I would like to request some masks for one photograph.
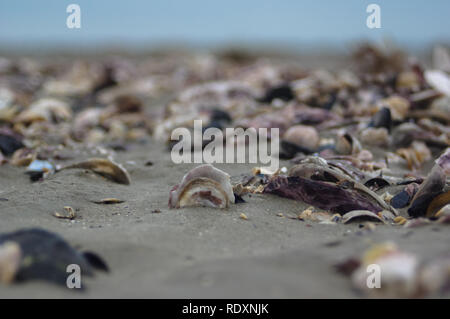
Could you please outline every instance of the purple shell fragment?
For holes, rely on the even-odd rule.
[[[338,213],[342,215],[350,211],[357,210],[368,210],[375,213],[384,210],[376,204],[370,201],[355,191],[348,189],[344,189],[336,185],[325,182],[311,180],[304,178],[295,176],[291,177],[281,176],[277,176],[269,181],[268,185],[264,188],[264,193],[274,194],[279,196],[301,201],[317,207],[334,213]]]

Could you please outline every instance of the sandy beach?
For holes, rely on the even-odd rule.
[[[166,146],[149,141],[141,145],[133,145],[129,151],[116,153],[117,161],[124,164],[130,174],[132,183],[128,186],[116,184],[86,170],[69,170],[60,172],[41,182],[31,183],[22,169],[6,165],[0,167],[0,197],[8,200],[0,202],[0,232],[7,232],[26,227],[40,227],[58,233],[75,246],[98,253],[109,265],[111,272],[107,274],[99,273],[93,278],[82,278],[88,289],[83,293],[43,282],[34,282],[0,287],[0,298],[218,298],[356,298],[361,296],[352,290],[349,280],[335,271],[333,265],[362,252],[374,243],[392,241],[403,249],[426,259],[447,252],[450,236],[446,225],[431,225],[411,229],[379,224],[374,231],[361,234],[358,223],[347,225],[340,224],[328,225],[279,217],[278,213],[297,214],[309,205],[275,196],[255,194],[243,197],[247,202],[222,210],[201,207],[170,210],[167,205],[169,191],[192,165],[172,164]],[[234,177],[247,173],[253,166],[244,164],[217,165]],[[62,210],[62,206],[73,206],[78,217],[73,221],[55,218],[51,213]],[[126,202],[113,205],[100,205],[92,202],[106,197],[116,197]],[[88,157],[88,149],[85,154],[74,154],[74,160]],[[240,213],[246,213],[248,220],[239,219]],[[150,160],[153,166],[145,165]]]

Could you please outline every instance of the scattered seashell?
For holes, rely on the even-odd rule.
[[[69,120],[72,116],[72,112],[68,104],[63,101],[57,99],[49,98],[43,98],[35,102],[27,109],[19,114],[15,119],[15,123],[24,123],[28,124],[33,122],[46,121],[56,121],[56,122]]]
[[[409,169],[419,169],[423,163],[431,159],[431,152],[427,146],[422,142],[418,141],[414,141],[409,148],[402,148],[397,150],[396,153],[407,161]]]
[[[374,213],[370,211],[366,210],[354,210],[349,212],[348,212],[342,216],[342,221],[345,225],[346,224],[350,222],[368,221],[375,221],[385,223],[385,222],[381,217]]]
[[[0,150],[4,155],[8,156],[13,154],[13,153],[19,149],[23,148],[25,146],[22,142],[22,140],[20,136],[12,131],[8,130],[1,130],[0,128]]]
[[[345,133],[347,134],[340,135],[337,139],[336,146],[336,150],[338,154],[347,155],[351,154],[352,155],[358,154],[362,149],[361,145],[357,139],[350,135],[351,134]]]
[[[398,216],[394,218],[394,223],[398,225],[404,225],[408,220],[405,218],[401,216]]]
[[[59,171],[67,169],[86,169],[91,170],[96,173],[111,179],[117,183],[129,185],[130,183],[130,178],[128,173],[125,168],[109,159],[93,158],[88,160],[77,163],[63,167]]]
[[[69,219],[71,220],[76,218],[76,214],[72,207],[68,206],[65,206],[64,209],[66,213],[67,214],[61,214],[57,212],[54,212],[54,216],[58,218],[65,219]]]
[[[346,190],[332,184],[320,181],[316,181],[297,176],[285,177],[287,176],[276,176],[270,180],[264,189],[264,193],[273,194],[283,197],[299,200],[319,208],[335,213],[344,214],[353,210],[369,210],[376,213],[384,209],[373,203],[353,190]]]
[[[35,160],[36,156],[36,152],[31,149],[25,148],[21,148],[14,152],[14,153],[11,158],[10,163],[15,166],[27,166],[29,165]]]
[[[389,108],[391,116],[393,121],[403,121],[406,117],[409,111],[410,107],[410,102],[406,99],[400,96],[392,96],[390,97],[382,100],[378,103],[382,106]]]
[[[105,198],[98,201],[93,201],[94,203],[99,204],[115,204],[122,203],[125,201],[115,198]]]
[[[17,243],[11,241],[7,241],[0,244],[0,283],[5,284],[10,284],[14,279],[19,269],[21,263],[22,257],[22,253],[20,247]]]
[[[210,164],[205,164],[197,167],[188,172],[183,178],[180,184],[174,186],[170,192],[169,201],[169,208],[178,208],[188,206],[206,206],[218,208],[228,208],[230,204],[235,202],[235,199],[232,187],[230,183],[230,176],[226,173],[214,167]]]
[[[396,85],[397,89],[407,89],[413,91],[415,91],[419,89],[421,84],[421,81],[419,76],[416,72],[412,71],[404,71],[406,72],[401,72],[398,76],[396,81]]]
[[[239,219],[248,220],[248,218],[246,214],[242,213],[241,213],[239,217],[241,218]]]
[[[395,208],[403,208],[407,206],[409,204],[419,188],[419,185],[416,183],[411,183],[406,186],[405,189],[398,193],[391,199],[390,204]]]
[[[364,185],[373,191],[377,191],[385,187],[390,186],[390,183],[386,180],[380,177],[378,177],[370,179],[364,183]]]
[[[445,185],[446,180],[446,176],[442,168],[436,163],[426,178],[419,188],[413,199],[410,207],[408,210],[408,214],[413,217],[425,216],[427,208],[435,196],[442,192]]]
[[[370,124],[369,122],[369,127],[380,128],[385,128],[390,131],[392,124],[391,112],[390,109],[386,107],[382,107],[372,118]]]
[[[441,194],[437,196],[432,200],[427,209],[426,213],[426,217],[430,218],[436,216],[437,216],[438,218],[437,213],[442,214],[441,209],[442,209],[450,203],[450,191]]]

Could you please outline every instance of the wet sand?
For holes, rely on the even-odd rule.
[[[361,233],[358,223],[347,225],[339,224],[329,225],[290,219],[276,214],[296,214],[307,208],[306,204],[270,195],[245,196],[246,203],[233,205],[227,210],[200,208],[167,209],[168,192],[193,165],[172,163],[166,146],[149,141],[140,145],[132,145],[129,151],[115,153],[115,159],[126,167],[131,176],[131,185],[120,185],[88,171],[78,169],[61,171],[41,182],[31,183],[24,170],[7,164],[0,167],[0,197],[8,200],[0,202],[0,232],[8,232],[27,227],[39,227],[58,233],[76,247],[96,252],[104,258],[112,271],[107,274],[97,272],[94,278],[81,277],[87,289],[84,293],[43,282],[31,282],[0,287],[0,298],[220,298],[353,298],[362,296],[352,290],[350,280],[334,271],[333,265],[347,258],[361,253],[372,244],[389,240],[397,243],[400,248],[415,253],[425,260],[448,251],[450,236],[448,226],[435,224],[417,228],[406,228],[379,224],[373,232]],[[252,165],[242,164],[216,165],[236,178],[251,171]],[[75,220],[58,219],[52,215],[55,211],[63,212],[63,206],[72,206],[78,215]],[[101,205],[91,202],[114,196],[126,202],[113,205]],[[92,150],[83,153],[74,151],[72,161],[92,157]],[[246,213],[248,220],[239,219],[240,213]],[[153,166],[145,165],[150,160]]]

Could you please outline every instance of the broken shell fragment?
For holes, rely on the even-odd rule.
[[[410,102],[406,99],[402,97],[398,96],[392,96],[390,97],[380,101],[380,105],[387,107],[390,111],[391,116],[393,121],[403,121],[408,113],[408,112],[410,108]]]
[[[370,123],[369,122],[369,127],[380,128],[385,128],[389,130],[390,130],[392,124],[391,113],[390,109],[386,107],[383,107],[373,116]]]
[[[64,209],[66,213],[67,214],[62,214],[58,212],[54,212],[54,216],[61,219],[71,219],[69,220],[75,219],[76,215],[76,214],[73,208],[69,206],[65,206]]]
[[[427,209],[426,213],[426,217],[430,218],[436,216],[437,213],[440,212],[442,208],[443,208],[450,203],[450,191],[441,194],[437,196],[432,200]],[[442,214],[442,213],[443,212],[439,213]]]
[[[397,208],[403,208],[409,205],[409,204],[416,193],[419,187],[420,186],[416,183],[411,183],[406,186],[405,189],[398,193],[391,199],[390,203],[392,207]]]
[[[442,192],[446,182],[446,176],[442,168],[437,164],[436,164],[422,184],[420,186],[412,201],[410,208],[408,210],[408,214],[413,217],[425,216],[428,206],[436,195]]]
[[[19,269],[21,261],[22,255],[20,247],[17,243],[10,241],[0,244],[0,283],[7,284],[11,283],[13,281],[16,274]]]
[[[228,208],[230,204],[235,202],[235,198],[230,181],[230,176],[226,173],[214,167],[210,164],[205,164],[197,167],[188,172],[183,178],[180,184],[174,186],[170,192],[169,201],[169,208],[178,208],[190,206],[205,206],[217,208]]]
[[[66,166],[61,168],[60,171],[66,169],[86,169],[91,170],[96,173],[106,177],[118,183],[123,184],[130,185],[130,178],[128,173],[125,168],[121,165],[116,163],[109,159],[93,158],[88,160],[74,164]]]
[[[379,216],[373,212],[366,210],[355,210],[347,213],[342,216],[342,222],[345,224],[350,222],[369,221],[375,221],[385,223],[385,221]]]
[[[97,201],[93,201],[94,203],[99,204],[114,204],[123,203],[124,201],[117,198],[107,198]]]
[[[336,150],[339,154],[346,155],[355,155],[359,153],[362,149],[360,142],[350,134],[346,133],[347,134],[340,135],[337,139],[336,146]]]
[[[276,176],[270,180],[264,189],[264,193],[270,194],[274,194],[279,196],[302,201],[308,204],[334,213],[338,213],[342,215],[353,210],[368,210],[376,213],[384,209],[353,190],[347,190],[333,184],[325,182],[306,179],[306,178],[295,176],[288,177],[284,176]]]

